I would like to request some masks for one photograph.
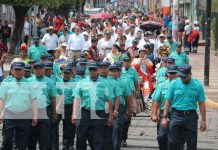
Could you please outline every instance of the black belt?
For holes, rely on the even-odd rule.
[[[173,109],[173,111],[178,113],[182,115],[190,115],[196,113],[196,110],[181,110]]]

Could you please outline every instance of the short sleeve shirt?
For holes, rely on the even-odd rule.
[[[172,102],[171,103],[172,108],[179,110],[196,110],[197,108],[197,102],[204,102],[206,98],[204,90],[202,85],[198,79],[192,78],[190,80],[187,84],[182,82],[183,81],[179,78],[173,80],[170,84],[166,94],[166,99]]]
[[[107,82],[104,78],[100,77],[98,77],[96,81],[93,81],[90,76],[88,76],[80,81],[77,85],[76,88],[73,93],[73,96],[81,100],[81,107],[90,110],[105,110],[106,102],[113,99],[114,96]]]
[[[31,104],[33,100],[36,100],[36,96],[35,93],[27,79],[23,78],[22,79],[18,81],[13,77],[9,79],[2,84],[0,88],[0,99],[4,101],[5,102],[4,109],[16,113],[24,112],[29,109],[31,108]]]
[[[31,84],[33,89],[34,89],[35,93],[37,93],[37,98],[38,108],[45,108],[50,105],[51,105],[51,97],[56,97],[57,95],[56,87],[54,82],[50,79],[48,77],[44,76],[41,78],[40,79],[35,76],[32,77],[28,79]]]

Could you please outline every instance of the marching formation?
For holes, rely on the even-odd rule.
[[[201,117],[200,128],[203,132],[207,128],[206,124],[205,95],[202,83],[192,76],[192,68],[189,62],[189,53],[197,53],[197,49],[199,37],[199,29],[197,20],[193,23],[181,16],[179,24],[179,42],[172,38],[170,27],[166,26],[162,27],[158,24],[152,24],[154,21],[152,16],[147,16],[142,13],[127,12],[123,13],[116,13],[105,19],[91,18],[87,15],[75,15],[68,19],[66,17],[56,16],[52,19],[45,15],[37,14],[37,36],[29,41],[29,31],[19,49],[19,56],[11,61],[11,69],[8,76],[3,74],[3,65],[7,56],[7,43],[9,36],[2,36],[11,30],[6,23],[4,27],[0,44],[1,73],[0,100],[0,121],[3,125],[2,134],[3,139],[2,150],[9,150],[15,148],[22,150],[33,150],[38,148],[42,150],[56,150],[60,149],[59,133],[63,133],[63,143],[61,149],[68,150],[84,150],[88,147],[94,150],[118,150],[127,146],[128,130],[131,124],[131,117],[137,115],[139,102],[143,104],[142,109],[151,116],[151,120],[157,123],[157,139],[160,150],[182,150],[186,144],[187,150],[197,150],[198,115],[197,111],[198,105]],[[164,18],[164,25],[171,20]],[[25,25],[28,26],[28,19],[25,19]],[[150,24],[142,25],[147,20]]]

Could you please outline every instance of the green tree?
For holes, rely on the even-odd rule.
[[[72,7],[75,3],[75,0],[1,0],[0,3],[1,4],[12,5],[15,13],[15,27],[12,36],[12,40],[10,50],[9,52],[14,55],[16,44],[21,42],[21,35],[23,30],[24,22],[24,18],[27,12],[31,7],[35,5],[37,6],[41,5],[47,8],[58,8],[62,5],[67,4],[69,5],[72,4]]]

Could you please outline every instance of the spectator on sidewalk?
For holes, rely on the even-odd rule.
[[[24,19],[24,26],[23,30],[24,34],[24,44],[25,42],[28,46],[29,42],[28,44],[30,33],[30,25],[28,21],[28,17],[27,15]]]
[[[2,36],[2,42],[6,44],[7,46],[7,42],[8,42],[11,35],[11,27],[8,26],[8,21],[7,20],[3,23],[5,24],[1,27],[0,32]]]

